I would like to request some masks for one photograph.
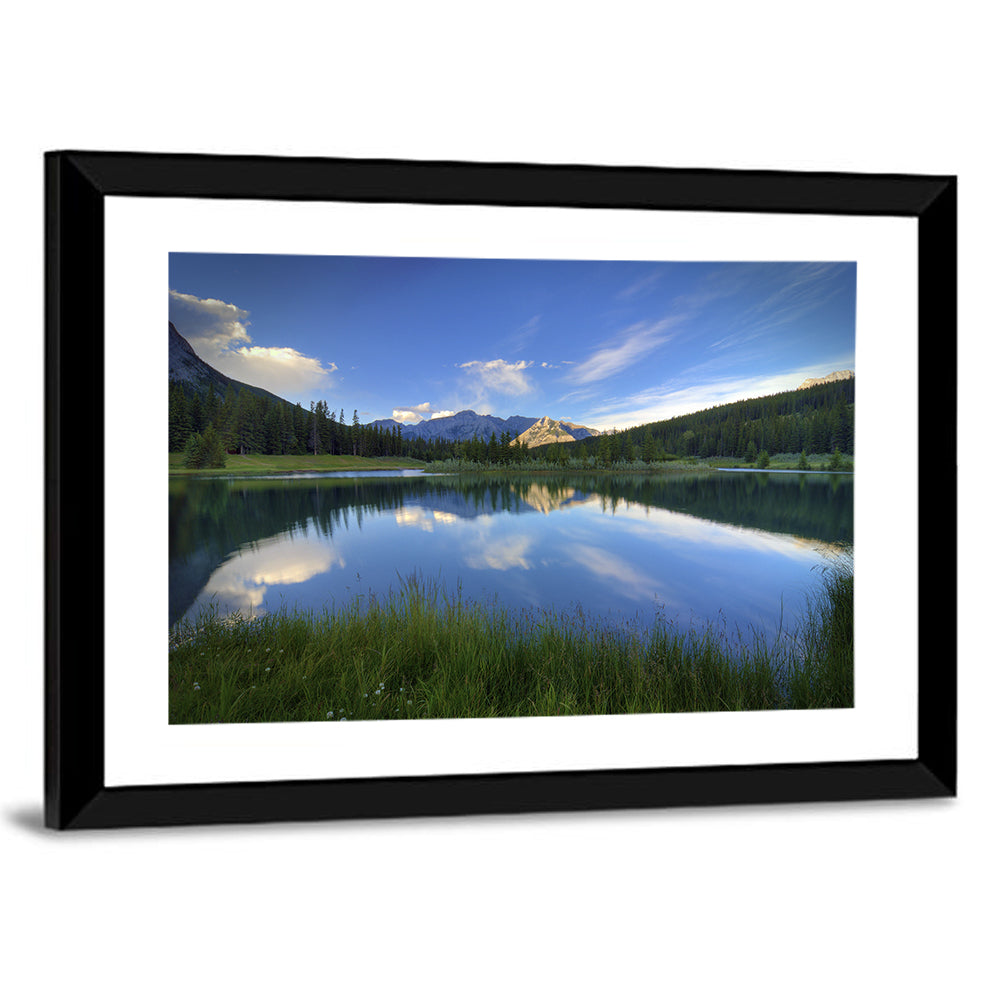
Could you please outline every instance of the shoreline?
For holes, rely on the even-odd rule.
[[[431,462],[395,457],[375,458],[335,455],[313,456],[282,456],[262,455],[228,456],[228,465],[223,468],[188,469],[181,465],[182,457],[179,453],[171,453],[168,458],[168,477],[174,480],[195,477],[232,478],[273,475],[302,475],[311,473],[388,472],[405,471],[429,475],[452,474],[541,474],[545,473],[626,474],[640,475],[709,472],[740,472],[854,475],[853,468],[830,470],[823,468],[830,456],[816,454],[814,461],[818,468],[799,469],[789,460],[776,458],[764,469],[751,465],[740,466],[729,464],[733,461],[720,456],[656,463],[621,463],[604,466],[577,465],[573,459],[563,464],[538,463],[519,463],[508,465],[481,465],[459,462],[450,468],[448,462]],[[853,456],[843,456],[845,462],[853,466]]]

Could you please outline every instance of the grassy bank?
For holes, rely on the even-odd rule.
[[[499,465],[491,465],[459,459],[425,463],[416,459],[400,457],[369,458],[344,455],[227,455],[225,468],[216,469],[190,469],[184,467],[183,453],[169,453],[168,467],[170,476],[227,476],[276,474],[297,472],[366,471],[409,469],[423,469],[430,473],[495,472],[596,472],[659,473],[709,471],[721,467],[754,469],[755,465],[739,459],[716,456],[705,458],[692,457],[653,462],[616,462],[603,467],[591,459],[568,458],[565,462],[554,463],[540,456],[529,460]],[[789,470],[799,468],[799,454],[777,454],[771,458],[767,470]],[[807,457],[809,471],[823,471],[828,468],[832,455],[814,454]],[[852,456],[844,456],[844,471],[852,470]]]
[[[711,631],[681,634],[662,624],[638,633],[552,615],[524,615],[512,623],[500,607],[445,598],[412,580],[391,598],[362,600],[322,614],[275,613],[256,618],[203,619],[170,634],[170,723],[195,723],[438,718],[723,711],[849,707],[853,704],[853,576],[843,570],[829,572],[795,633],[769,644],[758,638],[736,644]]]
[[[183,453],[170,453],[168,466],[170,475],[220,476],[272,474],[311,471],[372,471],[422,468],[425,463],[407,458],[368,458],[345,455],[227,455],[225,469],[188,469],[183,467]]]
[[[496,472],[538,473],[543,472],[603,472],[647,474],[709,472],[719,468],[734,468],[761,471],[828,471],[833,455],[815,454],[807,456],[804,469],[799,454],[779,453],[769,459],[768,465],[762,468],[755,463],[736,458],[723,456],[674,458],[662,461],[618,461],[603,465],[593,458],[582,459],[573,457],[555,463],[542,456],[499,465],[492,465],[456,458],[426,463],[425,471],[433,473]],[[853,471],[853,456],[841,456],[841,471]]]

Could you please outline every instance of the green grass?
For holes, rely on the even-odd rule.
[[[388,458],[368,458],[343,455],[227,455],[225,469],[188,469],[183,467],[183,453],[169,453],[169,475],[213,475],[218,476],[267,474],[309,471],[354,471],[385,470],[422,468],[425,463],[412,459],[392,457]]]
[[[440,594],[436,588],[411,579],[387,599],[356,599],[347,606],[319,614],[282,612],[254,618],[206,616],[171,632],[169,722],[198,723],[491,717],[831,708],[853,705],[853,577],[848,567],[830,569],[797,630],[769,644],[755,636],[744,642],[731,642],[714,631],[679,633],[664,623],[636,632],[574,617],[524,613],[512,621],[499,605],[479,604]]]
[[[668,460],[645,462],[639,459],[629,462],[621,460],[602,465],[593,459],[568,458],[562,462],[554,463],[542,456],[501,465],[492,465],[456,458],[426,463],[425,471],[435,473],[494,472],[516,472],[527,473],[550,472],[592,472],[637,473],[710,472],[718,468],[743,468],[758,471],[797,470],[800,459],[799,453],[780,453],[771,457],[767,469],[757,470],[756,464],[743,459],[725,456],[697,457],[676,457]],[[828,454],[812,454],[806,457],[811,471],[826,471],[832,456]],[[842,456],[842,471],[853,471],[853,455]]]
[[[799,469],[800,453],[777,453],[770,456],[768,466],[760,471],[789,470],[808,471]],[[748,462],[741,458],[727,458],[715,456],[701,460],[713,467],[758,469],[755,462]],[[832,457],[832,453],[811,453],[806,456],[808,465],[810,471],[828,471]],[[853,472],[853,455],[841,455],[841,472]]]
[[[427,463],[414,459],[401,457],[369,458],[340,455],[227,455],[225,469],[190,469],[183,467],[183,453],[168,453],[168,467],[170,476],[218,476],[253,475],[313,471],[367,471],[421,468],[428,472],[445,473],[478,472],[598,472],[602,471],[640,473],[710,471],[717,467],[754,468],[754,464],[738,459],[716,456],[705,458],[693,457],[647,463],[637,460],[630,463],[618,462],[602,467],[587,460],[572,458],[563,463],[551,463],[540,457],[508,465],[493,466],[457,459]],[[799,454],[778,454],[771,457],[769,470],[795,469],[799,460]],[[820,471],[826,470],[831,455],[808,455],[811,470]],[[843,472],[852,470],[852,456],[844,456]]]

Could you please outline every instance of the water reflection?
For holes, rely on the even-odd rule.
[[[296,530],[285,534],[245,545],[223,562],[211,575],[204,589],[204,598],[233,610],[238,609],[249,614],[263,606],[269,589],[304,583],[331,570],[335,566],[343,570],[347,564],[328,541]]]
[[[664,590],[664,581],[645,574],[640,566],[608,550],[591,545],[578,544],[564,549],[569,561],[577,563],[599,579],[601,585],[613,587],[616,591],[631,600],[640,601],[652,601],[658,599],[660,591]]]
[[[179,481],[170,484],[170,623],[214,603],[220,613],[274,610],[282,605],[318,608],[362,594],[384,594],[414,571],[472,599],[496,599],[512,609],[530,607],[650,620],[664,611],[681,625],[715,619],[722,610],[728,622],[770,630],[816,581],[814,570],[851,543],[853,531],[853,482],[822,476],[713,475],[650,477],[625,476],[463,477],[374,479]]]
[[[477,538],[473,539],[471,546],[467,544],[464,551],[463,559],[464,565],[473,569],[488,569],[504,571],[514,568],[531,569],[533,564],[527,560],[527,555],[533,544],[532,538],[524,534],[491,539],[486,532],[480,532]]]

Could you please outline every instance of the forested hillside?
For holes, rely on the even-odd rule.
[[[361,425],[356,410],[349,422],[322,400],[306,408],[230,385],[223,396],[209,384],[199,389],[173,380],[169,392],[169,451],[183,452],[196,436],[214,441],[230,454],[396,456],[431,462],[451,458],[486,464],[505,464],[539,456],[506,434],[485,440],[450,441],[403,438],[400,426]],[[854,453],[854,378],[719,406],[688,415],[545,448],[545,457],[592,457],[602,466],[620,461],[661,461],[675,458],[721,456],[754,460],[758,453]]]
[[[679,457],[728,456],[753,460],[759,452],[778,453],[833,453],[854,454],[854,400],[855,382],[852,378],[758,398],[720,405],[690,414],[584,440],[569,447],[574,456],[594,456],[605,462],[642,460],[653,461]]]

